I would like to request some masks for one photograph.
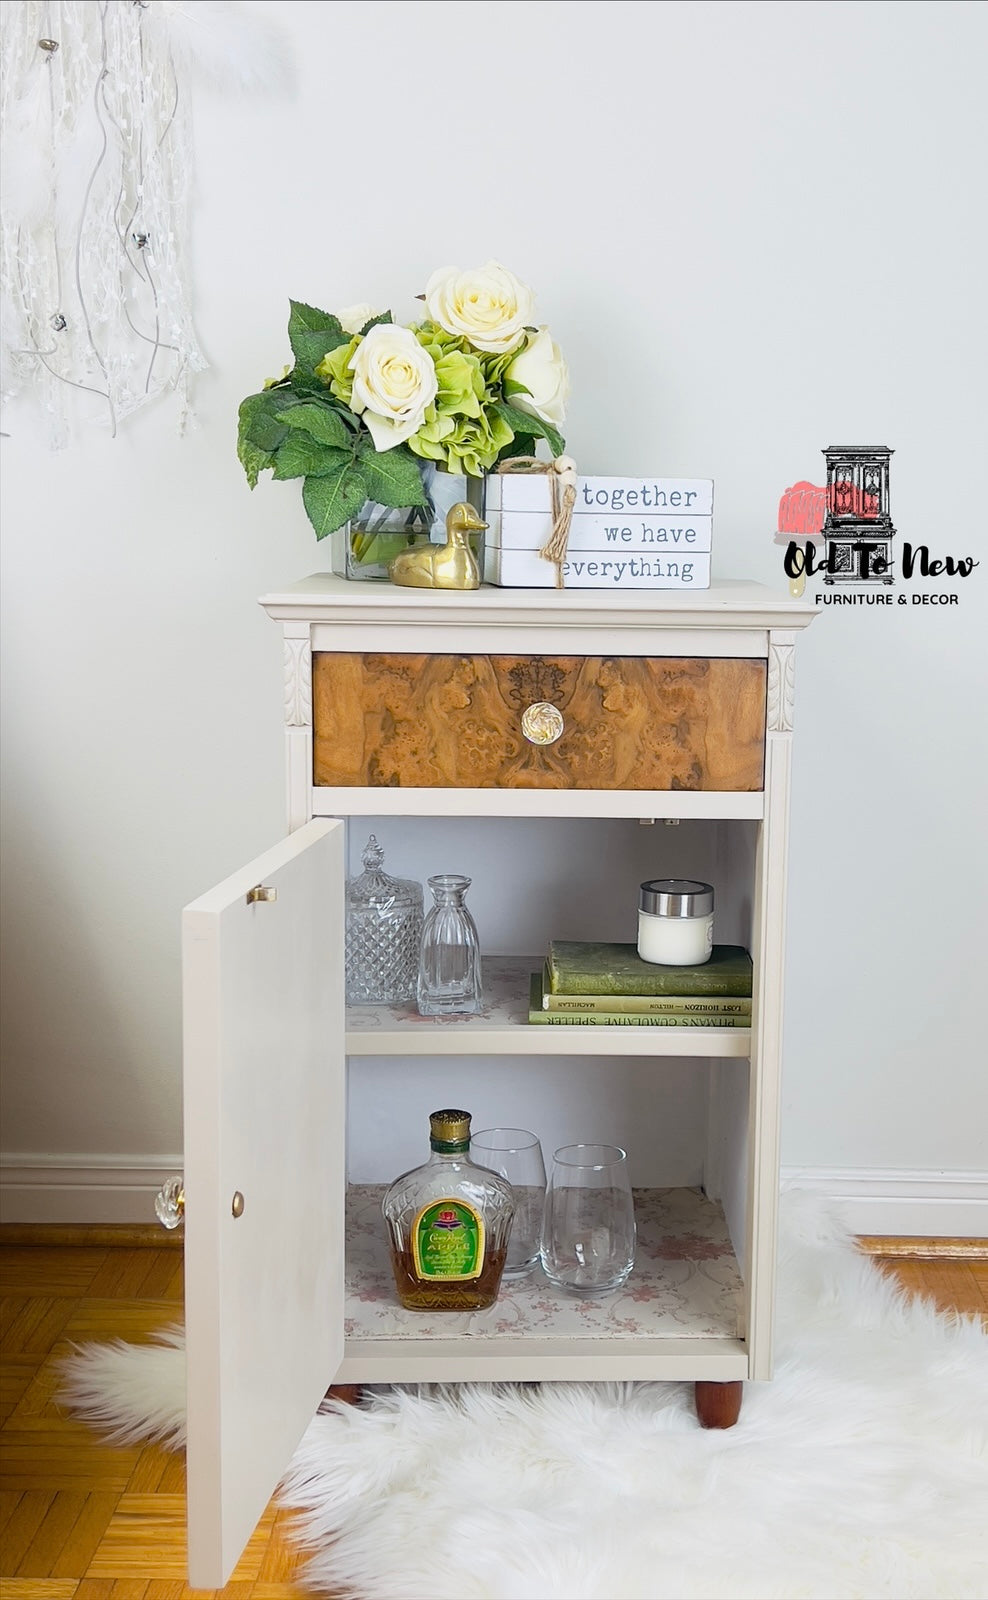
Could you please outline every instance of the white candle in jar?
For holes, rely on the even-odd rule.
[[[695,880],[648,880],[640,885],[638,924],[638,952],[643,960],[655,964],[682,966],[703,964],[710,959],[713,943],[713,919],[714,891],[711,885]]]

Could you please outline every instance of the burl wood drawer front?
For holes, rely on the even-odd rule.
[[[316,652],[313,657],[314,782],[316,786],[758,791],[763,785],[767,664],[762,659],[469,656]],[[548,702],[562,713],[563,733],[553,744],[534,745],[522,734],[522,714],[535,702]]]

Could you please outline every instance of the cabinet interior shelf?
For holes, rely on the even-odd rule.
[[[438,1362],[447,1377],[450,1358],[462,1364],[463,1374],[493,1381],[525,1371],[531,1377],[582,1377],[583,1364],[599,1373],[601,1360],[610,1357],[626,1377],[629,1357],[639,1364],[641,1376],[668,1377],[696,1375],[699,1363],[715,1375],[739,1375],[747,1364],[742,1332],[745,1294],[722,1208],[696,1188],[635,1190],[638,1243],[635,1268],[623,1290],[597,1297],[579,1297],[555,1289],[537,1266],[527,1278],[503,1283],[496,1305],[484,1312],[432,1313],[406,1311],[396,1300],[380,1206],[385,1186],[350,1185],[347,1202],[345,1327],[346,1345],[341,1381],[412,1381],[438,1377],[429,1364]]]
[[[481,1015],[469,1018],[422,1018],[412,1003],[347,1008],[346,1051],[352,1056],[421,1055],[539,1055],[721,1057],[747,1058],[751,1048],[751,1028],[620,1025],[541,1025],[528,1022],[530,974],[542,966],[542,958],[483,957],[484,1009]]]

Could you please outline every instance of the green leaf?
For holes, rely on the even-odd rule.
[[[310,476],[305,479],[302,492],[305,509],[318,539],[324,538],[353,517],[368,497],[362,468],[348,459],[344,464],[321,476]]]
[[[502,448],[498,455],[498,462],[515,457],[524,456],[535,456],[537,441],[535,437],[516,434],[513,440]]]
[[[410,451],[400,445],[379,454],[374,448],[372,439],[365,436],[360,445],[360,461],[367,489],[367,497],[386,507],[400,508],[426,505],[426,498],[419,464]]]
[[[520,394],[529,395],[530,391],[527,387],[516,380],[505,377],[502,385],[505,398],[509,400],[515,395]]]
[[[562,455],[565,451],[565,439],[555,427],[543,421],[541,425],[543,431],[542,435],[546,440],[554,458]]]
[[[323,476],[344,466],[352,460],[351,452],[327,447],[305,432],[297,431],[289,436],[275,454],[273,477],[276,481],[308,476]]]
[[[494,408],[508,424],[516,435],[532,435],[546,439],[554,457],[563,454],[565,447],[565,441],[558,431],[550,424],[504,401],[496,403]]]
[[[249,486],[253,490],[256,486],[260,472],[271,467],[275,461],[274,455],[261,449],[249,440],[241,436],[238,440],[237,454],[246,474]]]
[[[290,390],[267,390],[247,397],[239,407],[237,453],[251,489],[255,488],[261,471],[271,468],[274,464],[276,451],[288,434],[288,429],[282,419],[284,412],[298,403]]]
[[[304,332],[294,335],[291,341],[297,364],[304,372],[313,372],[326,354],[340,346],[349,344],[349,336],[345,334],[338,335],[330,331]]]
[[[263,451],[274,451],[287,435],[287,428],[282,419],[282,413],[297,404],[297,398],[289,390],[274,389],[246,397],[240,406],[238,420],[238,439],[249,442]]]
[[[288,328],[289,334],[308,331],[330,331],[342,334],[342,328],[337,317],[320,309],[299,301],[290,300],[290,316]]]
[[[359,330],[361,337],[365,337],[369,330],[376,325],[386,324],[391,325],[393,321],[391,310],[387,310],[369,319],[365,325]]]
[[[349,449],[353,440],[353,436],[336,409],[327,404],[304,402],[295,407],[284,419],[290,428],[304,430],[321,444],[341,449]]]
[[[289,382],[293,391],[298,398],[307,398],[311,396],[324,396],[327,392],[327,385],[311,371],[300,365],[296,365],[289,376]]]
[[[288,329],[291,346],[298,366],[309,375],[326,353],[349,341],[349,335],[345,334],[338,320],[335,316],[303,303],[292,300]]]

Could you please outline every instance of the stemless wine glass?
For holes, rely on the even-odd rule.
[[[546,1175],[540,1142],[536,1135],[528,1131],[514,1128],[489,1128],[471,1135],[471,1157],[477,1164],[496,1171],[510,1182],[515,1199],[515,1209],[508,1242],[507,1256],[503,1274],[504,1279],[517,1279],[530,1272],[539,1258],[539,1244],[546,1185]]]
[[[545,1200],[541,1244],[541,1262],[548,1279],[559,1288],[583,1294],[599,1294],[617,1289],[627,1281],[635,1262],[636,1228],[626,1151],[609,1144],[578,1144],[557,1148]]]

